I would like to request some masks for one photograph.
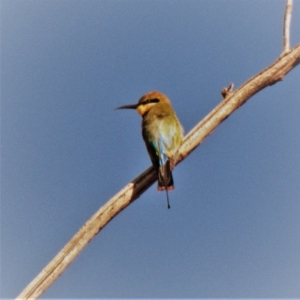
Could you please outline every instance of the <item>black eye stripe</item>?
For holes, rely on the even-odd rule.
[[[148,99],[142,102],[141,104],[144,105],[151,103],[158,103],[159,101],[159,99],[155,98],[153,99]]]

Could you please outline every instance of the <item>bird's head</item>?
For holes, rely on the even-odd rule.
[[[115,109],[136,109],[138,113],[142,116],[155,106],[161,104],[165,104],[170,105],[170,102],[168,98],[163,94],[157,91],[152,91],[142,96],[139,100],[137,104],[133,104],[121,106]]]

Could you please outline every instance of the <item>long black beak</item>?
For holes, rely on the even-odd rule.
[[[138,104],[129,104],[131,105],[126,105],[115,108],[117,109],[136,109],[138,106]]]

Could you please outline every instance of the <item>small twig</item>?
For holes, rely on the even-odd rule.
[[[222,89],[221,94],[222,95],[224,99],[230,94],[232,94],[234,85],[235,84],[231,83],[230,84],[229,86]]]
[[[290,27],[292,14],[293,0],[287,0],[286,5],[285,13],[284,17],[283,30],[283,54],[288,52],[289,50],[290,52]]]

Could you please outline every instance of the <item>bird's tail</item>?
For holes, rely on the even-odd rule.
[[[157,187],[158,191],[162,191],[165,190],[166,192],[167,200],[167,204],[168,210],[170,207],[168,192],[169,190],[173,190],[174,188],[174,184],[172,174],[170,167],[170,160],[166,160],[168,161],[164,164],[158,167],[158,185]]]
[[[158,191],[169,190],[173,190],[174,188],[174,184],[171,170],[170,165],[170,160],[167,160],[166,163],[158,167],[158,185],[157,187]]]

